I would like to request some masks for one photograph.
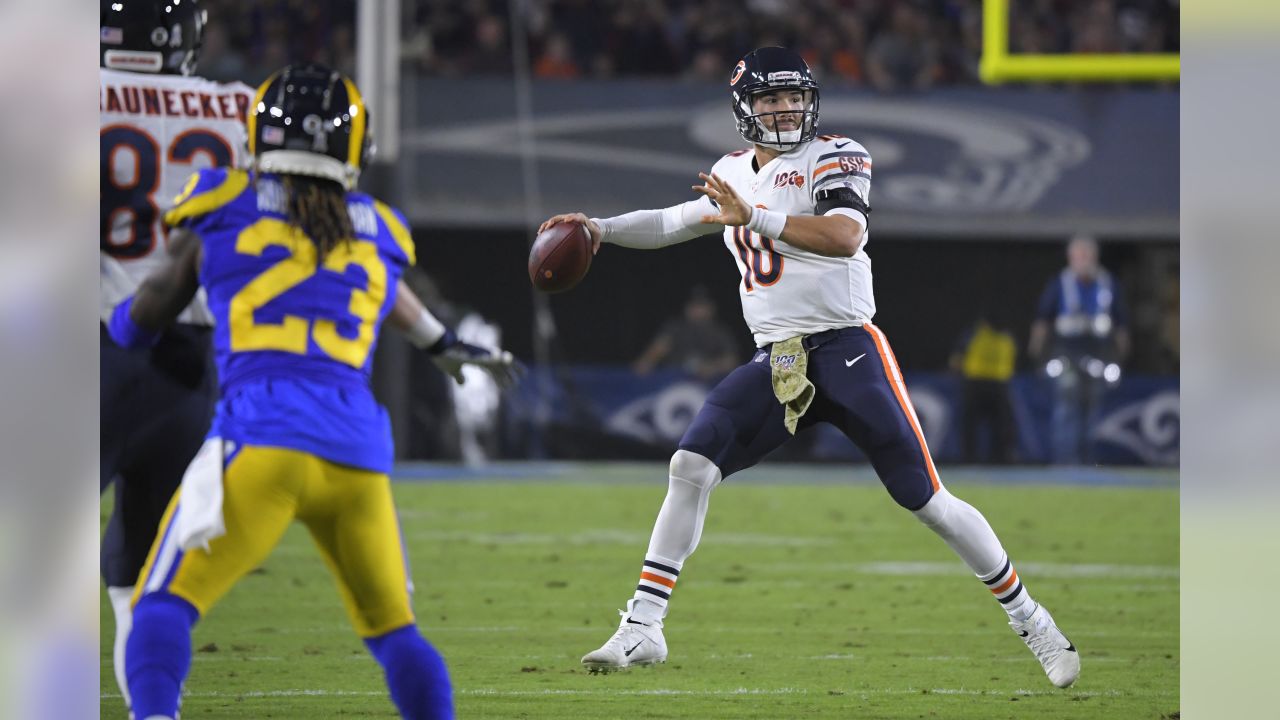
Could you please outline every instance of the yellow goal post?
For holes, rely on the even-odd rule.
[[[989,85],[1011,82],[1059,81],[1108,82],[1150,81],[1177,81],[1180,77],[1180,55],[1176,53],[1150,54],[1009,54],[1009,0],[983,0],[983,47],[979,70],[981,79]]]

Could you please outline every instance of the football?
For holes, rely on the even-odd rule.
[[[538,235],[531,249],[528,264],[529,276],[534,287],[543,292],[554,293],[566,291],[577,285],[588,272],[592,259],[592,242],[589,231],[583,224],[575,222],[562,222],[551,227]]]

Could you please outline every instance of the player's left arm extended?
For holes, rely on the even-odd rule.
[[[751,207],[734,188],[717,175],[702,173],[698,176],[705,182],[703,186],[692,186],[695,191],[715,201],[720,211],[717,215],[709,215],[702,218],[703,223],[713,222],[731,226],[744,226],[756,233],[767,237],[779,239],[797,248],[827,257],[851,257],[856,254],[863,240],[866,215],[864,209],[836,199],[830,201],[820,200],[816,208],[820,215],[788,215],[758,207]]]
[[[168,237],[168,254],[163,264],[145,279],[134,294],[119,304],[113,312],[108,329],[113,341],[125,348],[138,348],[151,346],[159,339],[161,332],[174,322],[183,309],[189,305],[199,288],[198,271],[202,248],[201,238],[190,230],[179,227],[171,230]]]
[[[447,327],[434,316],[408,286],[402,278],[398,283],[394,303],[387,319],[390,325],[403,333],[416,346],[427,351],[436,365],[459,384],[465,383],[462,369],[463,365],[474,365],[489,373],[501,388],[505,388],[517,381],[524,371],[523,367],[510,353],[502,349],[481,347],[460,340],[453,330]]]

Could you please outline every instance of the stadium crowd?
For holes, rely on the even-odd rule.
[[[976,83],[981,44],[982,0],[745,0],[525,0],[514,5],[525,8],[533,73],[542,78],[680,77],[718,82],[745,49],[775,43],[799,49],[825,83],[867,86],[886,91],[924,89],[932,86]],[[218,79],[262,80],[269,70],[292,60],[320,59],[347,73],[355,73],[355,0],[334,0],[318,3],[301,0],[205,0],[210,15],[201,70]],[[1053,53],[1178,52],[1178,0],[1025,0],[1011,4],[1011,51]],[[511,2],[504,0],[403,0],[403,58],[409,71],[438,76],[510,75],[513,71],[510,35]]]

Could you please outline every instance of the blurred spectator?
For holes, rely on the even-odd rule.
[[[825,83],[869,84],[887,90],[919,89],[935,85],[976,83],[981,46],[981,0],[810,0],[802,4],[777,0],[651,0],[526,0],[531,58],[543,77],[679,76],[721,82],[735,62],[749,49],[766,44],[789,45],[802,52]],[[354,63],[355,1],[341,0],[319,3],[302,0],[201,0],[209,12],[212,34],[201,59],[215,78],[256,81],[286,62],[315,59],[346,69]],[[1010,9],[1010,47],[1017,53],[1178,52],[1178,0],[1018,0]],[[402,56],[413,71],[442,76],[511,74],[509,4],[495,0],[404,0]]]
[[[466,61],[466,74],[487,75],[502,75],[511,73],[513,65],[511,51],[506,38],[506,26],[502,19],[494,15],[487,14],[480,17],[475,26],[475,36]]]
[[[677,367],[703,380],[719,379],[739,364],[735,344],[731,334],[716,316],[716,308],[705,289],[700,286],[694,288],[685,306],[683,316],[666,323],[642,355],[632,366],[633,372],[644,376],[659,366]]]
[[[614,70],[620,75],[669,75],[678,72],[680,68],[679,58],[669,43],[658,13],[663,10],[660,3],[629,2],[619,4],[611,20],[610,27],[606,32],[607,42],[605,48],[611,58]]]
[[[243,79],[247,72],[247,65],[244,56],[237,50],[229,45],[230,41],[227,24],[215,18],[211,18],[209,23],[205,26],[199,66],[199,74],[212,79],[228,82]]]
[[[703,48],[697,52],[685,75],[686,79],[710,82],[720,81],[725,77],[726,71],[719,53],[710,48]]]
[[[1056,464],[1078,464],[1091,462],[1092,432],[1101,398],[1107,386],[1118,382],[1121,364],[1129,354],[1130,340],[1127,309],[1119,285],[1099,263],[1097,242],[1091,236],[1077,236],[1067,246],[1068,266],[1045,287],[1031,331],[1029,353],[1033,360],[1044,362],[1045,371],[1055,387],[1055,402],[1051,427],[1051,461]]]
[[[542,78],[573,79],[581,75],[581,70],[573,59],[567,38],[563,35],[558,33],[550,36],[542,53],[535,63],[533,72],[535,76]]]
[[[1109,0],[1093,0],[1085,4],[1085,8],[1075,16],[1070,52],[1079,54],[1100,53],[1115,53],[1121,51],[1119,28],[1116,17],[1114,3]]]
[[[840,25],[842,32],[838,32],[836,27],[824,26],[817,29],[811,37],[812,43],[802,44],[799,51],[814,72],[819,74],[823,80],[839,79],[849,83],[861,84],[864,80],[863,55],[864,29],[860,22],[856,21]]]
[[[1010,463],[1015,461],[1014,427],[1009,392],[1009,382],[1014,373],[1017,352],[1014,337],[1006,328],[995,326],[989,318],[990,313],[984,312],[969,331],[962,337],[950,359],[951,369],[962,377],[962,409],[961,413],[963,461],[967,463],[983,462]],[[978,453],[979,442],[984,433],[987,439],[986,452]]]
[[[937,47],[929,32],[929,19],[925,14],[908,3],[903,2],[894,5],[889,28],[877,35],[867,50],[867,75],[873,86],[880,90],[893,91],[926,89],[933,85],[937,71]]]

